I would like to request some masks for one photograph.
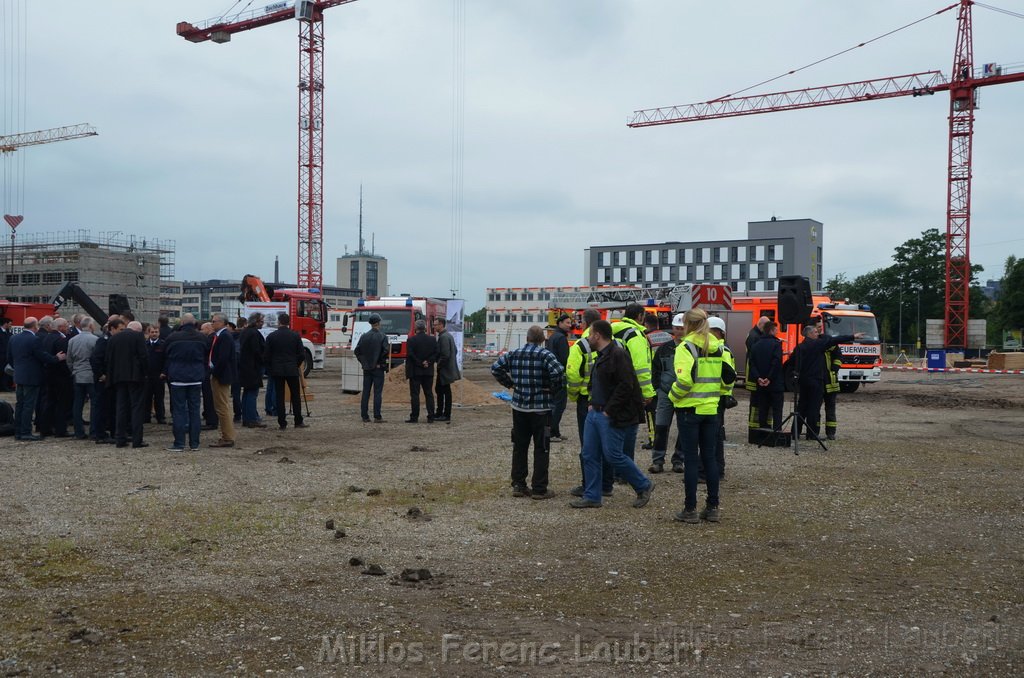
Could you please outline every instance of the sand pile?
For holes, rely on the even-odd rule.
[[[454,404],[461,406],[496,405],[504,402],[492,396],[493,392],[502,390],[499,384],[495,382],[492,388],[486,388],[465,378],[452,385],[452,399]],[[409,387],[404,368],[400,367],[389,372],[386,376],[383,394],[383,402],[387,404],[409,404]],[[349,402],[359,402],[360,395],[348,396]]]

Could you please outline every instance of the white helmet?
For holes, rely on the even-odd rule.
[[[678,313],[673,317],[672,322],[672,327],[680,327],[680,328],[685,326],[685,313]]]
[[[720,330],[724,335],[726,331],[726,325],[724,319],[716,316],[712,316],[708,318],[709,329],[716,329]]]

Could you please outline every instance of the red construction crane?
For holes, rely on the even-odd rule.
[[[194,24],[182,21],[176,25],[177,34],[194,43],[209,41],[217,43],[229,42],[232,34],[292,19],[299,20],[299,29],[298,222],[297,278],[299,287],[322,289],[323,195],[323,54],[324,44],[323,11],[329,8],[350,3],[356,0],[291,0],[272,3],[261,8]]]
[[[921,96],[943,91],[950,91],[949,126],[949,147],[946,246],[945,344],[949,348],[966,348],[969,305],[970,267],[969,247],[974,110],[977,106],[977,88],[1024,80],[1024,72],[1007,72],[993,64],[986,64],[979,74],[974,70],[971,8],[974,0],[960,0],[940,10],[935,15],[959,8],[958,29],[952,75],[948,80],[938,71],[752,96],[722,98],[698,104],[635,111],[629,127],[639,127],[722,118],[906,96]]]

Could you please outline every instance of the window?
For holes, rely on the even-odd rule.
[[[378,262],[374,261],[368,261],[366,264],[366,293],[370,296],[380,296],[378,281]]]
[[[694,250],[690,249],[686,249],[682,252],[684,252],[683,263],[688,264],[694,264]]]
[[[30,274],[21,274],[21,285],[32,284],[39,284],[40,280],[40,274],[36,273]]]
[[[631,253],[633,254],[632,261],[633,265],[642,265],[644,262],[644,252],[640,250],[636,250]]]
[[[677,250],[673,249],[665,251],[665,264],[673,265],[677,263]]]
[[[58,283],[62,282],[62,274],[59,272],[46,272],[42,274],[42,279],[43,283]]]
[[[661,280],[668,281],[672,279],[672,274],[673,267],[669,266],[661,266]]]
[[[599,261],[599,265],[604,266],[610,266],[612,263],[612,253],[607,251],[600,253]]]
[[[746,281],[740,280],[735,283],[735,290],[738,292],[745,292],[747,288],[747,284]]]
[[[622,273],[623,269],[619,268],[614,268],[613,273],[612,282],[616,283],[620,283],[622,280]]]
[[[654,280],[654,267],[650,266],[646,266],[644,270],[644,281],[650,281]]]
[[[627,253],[624,251],[618,251],[616,258],[616,265],[621,266],[625,266],[627,263],[626,256],[627,258]]]
[[[356,261],[352,261],[350,264],[350,287],[353,289],[362,289],[360,283],[360,262]]]
[[[770,261],[775,259],[775,245],[768,245],[767,248],[767,257]]]
[[[708,247],[700,249],[700,263],[712,263],[712,248]]]
[[[731,274],[729,277],[733,279],[739,279],[743,277],[743,264],[731,264]]]
[[[629,270],[629,282],[637,282],[639,278],[639,269],[636,267],[631,267]]]
[[[764,285],[763,281],[752,281],[752,291],[764,291]]]
[[[661,258],[661,250],[653,250],[649,252],[650,255],[648,263],[654,265],[660,264]]]
[[[747,258],[747,248],[742,246],[732,247],[732,261],[739,262],[745,262]]]
[[[762,244],[755,247],[755,254],[753,258],[757,261],[765,261],[765,248]]]
[[[776,255],[775,259],[782,262],[785,258],[785,245],[777,245],[775,249]]]
[[[19,276],[16,274],[6,274],[5,279],[5,285],[18,285]]]
[[[713,267],[713,277],[715,281],[719,281],[723,279],[723,266],[720,264],[715,264]]]
[[[769,263],[767,266],[767,277],[770,279],[774,279],[778,277],[778,263]]]
[[[695,268],[694,277],[694,281],[705,281],[705,271],[706,267],[703,265],[697,265]]]
[[[607,282],[607,274],[606,269],[598,269],[597,274],[597,284],[603,284]]]
[[[774,280],[770,280],[766,281],[766,290],[769,291],[774,291],[776,288],[776,281]]]

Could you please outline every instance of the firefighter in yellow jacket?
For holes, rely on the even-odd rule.
[[[685,494],[683,511],[674,516],[675,521],[695,523],[703,519],[713,523],[719,521],[719,471],[716,456],[716,446],[719,430],[718,407],[723,387],[735,382],[735,370],[724,359],[723,342],[710,333],[707,313],[698,307],[684,313],[684,339],[676,351],[674,364],[676,377],[668,395],[674,406],[680,435],[683,441]],[[698,455],[706,471],[707,497],[705,509],[697,515]]]
[[[581,484],[569,491],[573,496],[582,497],[585,485],[582,454],[583,431],[589,407],[589,395],[588,386],[591,370],[597,354],[591,347],[589,341],[589,327],[600,318],[600,313],[594,309],[586,309],[582,316],[583,331],[580,338],[570,348],[566,369],[566,387],[568,400],[575,403],[580,447]],[[613,482],[611,465],[606,461],[602,463],[602,491],[606,496],[611,494]]]
[[[630,303],[624,310],[624,317],[611,325],[614,340],[618,342],[629,353],[645,404],[650,405],[656,394],[652,381],[651,358],[651,348],[646,336],[646,330],[642,323],[644,319],[644,309],[640,304]],[[632,460],[635,455],[635,450],[629,449],[623,451]]]
[[[835,440],[837,429],[837,397],[840,390],[840,385],[838,379],[838,372],[842,364],[842,358],[839,346],[835,345],[825,351],[825,390],[824,399],[826,436],[828,440]]]

